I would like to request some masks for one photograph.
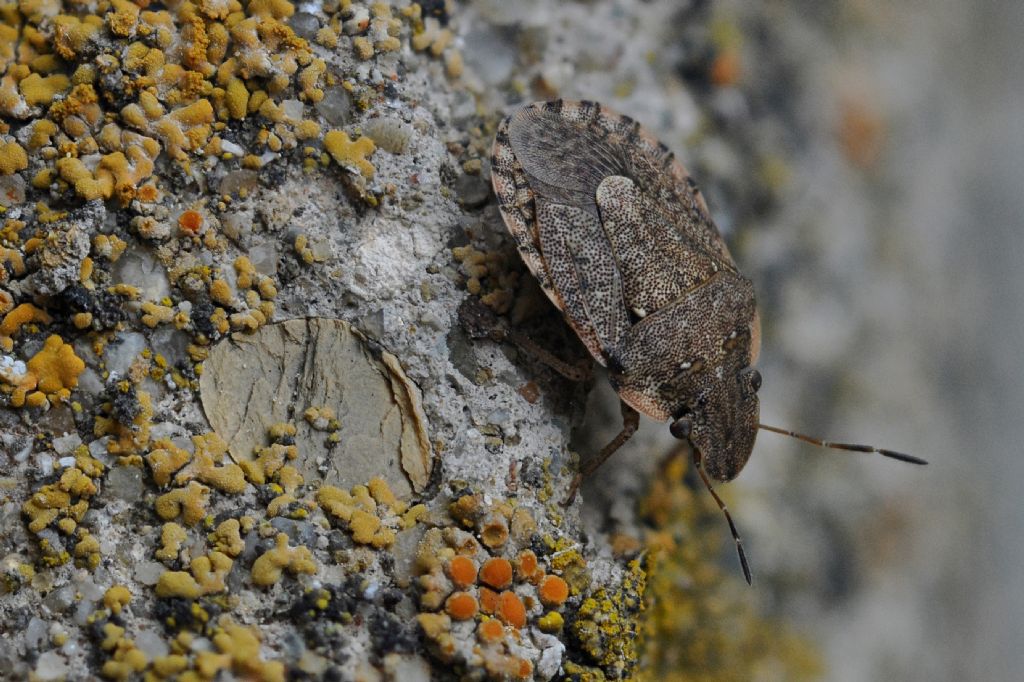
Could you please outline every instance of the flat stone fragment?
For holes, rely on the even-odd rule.
[[[200,385],[203,408],[212,427],[228,442],[230,454],[238,462],[252,460],[257,449],[267,444],[267,429],[275,423],[291,421],[297,428],[298,461],[294,463],[308,482],[319,480],[345,489],[382,475],[397,495],[406,496],[425,489],[434,463],[418,388],[404,373],[396,357],[385,352],[380,360],[373,356],[362,335],[341,319],[312,318],[291,320],[263,327],[253,334],[235,334],[214,347],[205,363]],[[302,416],[309,407],[332,409],[340,424],[338,443],[330,442],[329,433],[312,427]]]

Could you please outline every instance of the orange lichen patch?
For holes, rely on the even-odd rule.
[[[73,187],[77,195],[86,200],[107,199],[111,197],[114,189],[114,176],[108,172],[93,174],[85,164],[79,158],[67,157],[58,159],[56,163],[56,168],[61,178]]]
[[[477,599],[467,592],[461,591],[450,595],[445,602],[445,611],[454,620],[468,620],[474,618],[478,611],[478,606]]]
[[[555,607],[560,605],[565,602],[569,595],[569,586],[561,577],[553,575],[548,575],[541,580],[538,589],[539,598],[544,605],[550,607]]]
[[[284,445],[280,443],[273,443],[268,446],[258,449],[256,459],[252,461],[243,461],[241,465],[247,479],[255,485],[261,485],[278,476],[284,467],[286,461],[295,459],[298,455],[298,448],[294,445]]]
[[[397,514],[403,513],[407,509],[407,504],[398,500],[384,478],[378,476],[371,478],[367,485],[368,490],[371,496],[378,504],[387,506],[392,511]]]
[[[731,48],[719,53],[712,63],[709,72],[709,79],[715,85],[722,87],[734,85],[738,83],[742,75],[742,58],[739,49]]]
[[[497,610],[499,606],[499,594],[495,591],[485,587],[480,587],[478,592],[479,596],[480,606],[482,612],[488,614],[494,614]]]
[[[507,587],[512,583],[513,575],[513,571],[511,563],[507,559],[501,558],[489,558],[483,565],[480,570],[479,577],[482,582],[492,587],[500,589]]]
[[[18,171],[28,168],[28,157],[23,147],[15,141],[4,142],[0,141],[0,175],[9,175]]]
[[[841,114],[837,134],[843,153],[850,162],[861,169],[867,169],[874,165],[881,156],[885,147],[886,135],[886,123],[880,112],[870,104],[870,99],[846,97],[841,105]]]
[[[23,325],[34,322],[48,324],[53,320],[46,312],[29,303],[22,303],[6,314],[0,325],[0,348],[9,353],[13,347],[12,338]]]
[[[505,628],[501,621],[494,619],[489,619],[480,623],[477,629],[477,636],[480,641],[484,643],[493,643],[501,641],[505,635]]]
[[[481,542],[489,548],[493,549],[501,547],[507,542],[509,535],[509,529],[507,521],[499,514],[496,513],[489,516],[483,523],[480,529],[480,534]]]
[[[540,567],[535,553],[531,549],[521,551],[516,560],[516,571],[517,579],[521,581],[532,581],[540,575],[543,575],[543,571]]]
[[[209,534],[208,538],[211,543],[217,550],[231,557],[236,557],[241,553],[244,548],[244,541],[240,534],[240,529],[241,525],[238,519],[227,519],[219,524],[215,530]]]
[[[276,546],[256,559],[252,567],[251,574],[253,583],[259,586],[268,586],[274,584],[280,579],[282,571],[286,570],[294,576],[300,573],[311,574],[316,573],[317,566],[309,549],[303,546],[292,548],[288,546],[288,536],[281,532],[275,539]]]
[[[361,175],[368,180],[373,178],[375,171],[374,167],[367,158],[374,153],[376,146],[370,138],[363,136],[354,141],[350,138],[346,132],[338,130],[330,130],[324,136],[323,143],[325,148],[338,165],[356,168]]]
[[[112,34],[123,37],[129,37],[134,34],[139,17],[140,7],[125,0],[112,0],[114,11],[108,12],[105,16],[108,26]]]
[[[452,558],[446,565],[446,573],[456,587],[465,588],[476,582],[477,574],[477,567],[474,561],[466,556],[459,555]]]
[[[194,210],[186,210],[179,216],[178,225],[182,232],[187,235],[195,235],[199,234],[204,222],[202,214]]]
[[[525,607],[520,597],[511,591],[503,591],[499,596],[497,608],[495,614],[500,620],[506,624],[519,629],[523,628],[526,624],[527,617]]]

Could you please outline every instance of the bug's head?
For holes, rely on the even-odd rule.
[[[708,475],[719,481],[730,481],[738,475],[751,455],[759,425],[759,401],[757,392],[761,384],[761,376],[755,368],[747,367],[730,376],[706,383],[693,400],[688,401],[669,428],[674,437],[688,441],[695,450]]]

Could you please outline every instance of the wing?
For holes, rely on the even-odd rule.
[[[603,365],[618,366],[617,350],[629,329],[630,323],[623,295],[623,283],[595,207],[568,206],[537,197],[537,221],[541,249],[551,282],[561,301],[561,310],[593,356]]]
[[[561,309],[596,360],[617,367],[619,347],[630,326],[673,301],[720,270],[735,270],[729,253],[708,215],[705,203],[689,177],[670,151],[630,118],[611,112],[595,102],[558,101],[529,105],[503,121],[496,136],[491,175],[501,211],[524,259],[549,297]]]

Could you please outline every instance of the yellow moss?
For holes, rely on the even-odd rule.
[[[301,546],[293,548],[288,547],[288,536],[282,532],[276,536],[276,546],[258,557],[253,564],[251,572],[253,583],[259,586],[268,586],[274,584],[280,579],[282,571],[286,570],[294,576],[300,573],[313,574],[318,570],[309,548]]]
[[[124,606],[128,604],[132,596],[130,590],[124,585],[119,584],[113,586],[106,591],[103,598],[103,602],[106,607],[115,614],[119,614]]]
[[[9,175],[18,171],[28,168],[28,158],[25,150],[21,145],[14,141],[4,142],[0,141],[0,175]]]
[[[363,135],[353,142],[346,132],[338,130],[330,130],[324,136],[323,145],[338,165],[349,167],[354,167],[367,179],[372,179],[376,168],[366,159],[373,154],[376,148],[374,142],[369,138]]]

